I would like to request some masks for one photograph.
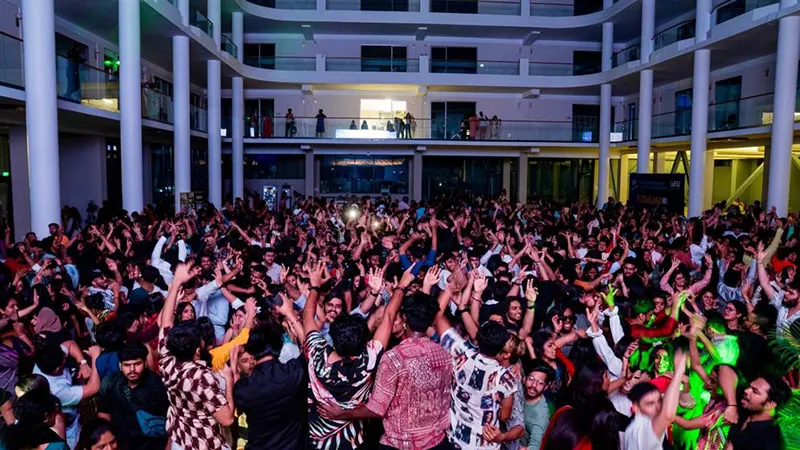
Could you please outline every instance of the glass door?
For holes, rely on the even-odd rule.
[[[687,135],[691,133],[692,111],[692,90],[690,89],[680,91],[675,93],[675,135]]]
[[[739,109],[740,105],[742,77],[739,76],[716,82],[715,87],[714,130],[718,130],[735,129],[739,127]]]

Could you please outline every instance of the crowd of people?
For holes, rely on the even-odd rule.
[[[791,408],[800,313],[800,279],[796,278],[798,243],[796,216],[782,217],[758,205],[720,205],[691,220],[664,210],[643,210],[610,200],[600,209],[584,204],[558,205],[540,198],[514,204],[503,195],[492,199],[441,198],[424,203],[364,198],[344,202],[300,197],[292,208],[270,211],[257,199],[171,214],[152,208],[130,214],[104,207],[94,223],[83,224],[73,208],[64,224],[51,224],[48,237],[29,233],[16,243],[8,229],[0,250],[4,262],[0,267],[0,449],[152,450],[259,449],[548,450],[781,449],[793,430],[778,425],[782,409]]]

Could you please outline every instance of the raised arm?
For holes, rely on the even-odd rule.
[[[171,328],[174,324],[174,318],[177,302],[178,292],[182,289],[182,285],[194,277],[193,268],[193,263],[182,263],[177,266],[175,271],[174,278],[167,295],[159,319],[159,324],[160,328]]]
[[[652,423],[653,431],[657,437],[663,435],[675,419],[679,398],[682,379],[686,369],[686,355],[682,350],[678,349],[675,353],[674,362],[674,374],[667,388],[662,400],[662,405],[661,412],[653,419]]]
[[[303,326],[305,333],[309,333],[312,331],[319,331],[320,328],[315,319],[319,295],[319,289],[322,284],[322,280],[324,268],[324,264],[321,260],[312,268],[309,275],[310,289],[303,311]]]
[[[771,284],[765,265],[766,253],[763,244],[760,243],[758,247],[757,256],[756,254],[758,277],[759,283],[762,289],[762,298],[765,296],[771,302],[776,293],[775,290]]]

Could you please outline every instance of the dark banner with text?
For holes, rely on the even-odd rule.
[[[629,203],[633,206],[647,208],[665,208],[672,212],[683,213],[685,206],[685,174],[640,174],[632,173],[630,176],[630,188]]]

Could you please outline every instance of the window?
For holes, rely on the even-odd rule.
[[[361,0],[361,11],[409,11],[409,0]]]
[[[742,83],[742,76],[735,77],[715,82],[715,104],[713,105],[714,115],[714,130],[719,130],[734,129],[739,127],[739,112]]]
[[[248,154],[243,156],[244,166],[244,178],[249,180],[256,179],[303,179],[305,175],[305,157],[301,155],[285,155],[263,154]]]
[[[361,47],[361,72],[407,72],[407,48],[399,46],[373,46],[365,45]]]
[[[432,47],[431,60],[431,73],[454,73],[473,74],[477,73],[477,48],[473,47]]]
[[[275,59],[275,43],[268,43],[252,44],[243,44],[243,59],[245,64],[261,68],[270,69],[275,69],[276,62]]]
[[[156,204],[171,205],[174,201],[174,156],[172,146],[162,145],[160,146],[156,145],[151,148],[151,154],[153,201]]]
[[[473,157],[457,158],[437,156],[424,156],[423,161],[423,199],[428,199],[443,195],[455,194],[468,196],[498,196],[503,187],[502,178],[502,158],[479,158]]]
[[[173,95],[173,84],[161,78],[154,76],[152,84],[154,90],[158,92],[166,95],[171,98]]]
[[[431,0],[431,11],[441,13],[478,14],[478,0]]]
[[[207,148],[190,148],[191,160],[191,188],[193,192],[206,192],[208,185],[208,152]]]
[[[324,194],[376,194],[380,193],[401,194],[408,194],[408,170],[409,158],[397,156],[321,156],[320,161],[320,192]]]
[[[692,111],[692,90],[690,89],[680,91],[675,93],[675,135],[687,135],[691,133]]]
[[[602,57],[602,52],[590,51],[573,51],[573,75],[584,75],[598,73],[601,71]]]

